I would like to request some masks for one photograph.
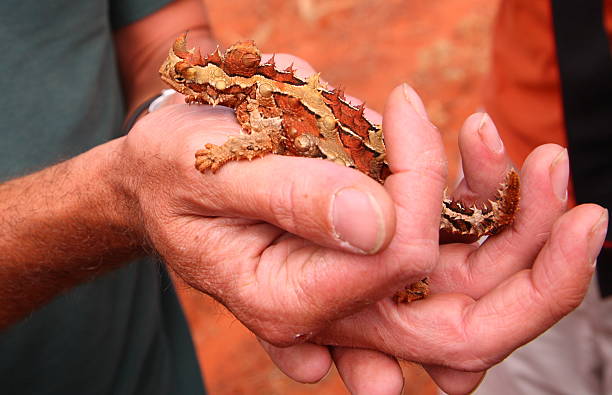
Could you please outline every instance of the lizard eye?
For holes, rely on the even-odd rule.
[[[175,76],[174,79],[178,82],[184,82],[185,80],[185,78],[181,76]]]

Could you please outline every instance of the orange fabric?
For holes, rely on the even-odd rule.
[[[494,29],[491,71],[484,93],[485,107],[497,125],[511,159],[517,166],[521,166],[528,154],[536,147],[542,144],[551,143],[567,146],[567,138],[564,124],[560,82],[550,1],[518,0],[501,0]],[[612,37],[612,0],[605,0],[605,14],[604,21],[609,37]],[[573,189],[570,185],[570,205],[574,204]]]
[[[604,11],[605,15],[604,19],[604,23],[607,33],[608,37],[611,47],[611,52],[612,50],[612,0],[605,0],[605,4]]]
[[[498,127],[508,152],[515,163],[520,166],[526,157],[536,146],[551,142],[567,146],[562,114],[561,91],[554,38],[550,1],[516,0],[502,0],[500,4],[495,26],[493,41],[492,69],[485,93],[485,103],[487,110]]]

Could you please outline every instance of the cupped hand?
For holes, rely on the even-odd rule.
[[[194,153],[206,143],[220,144],[230,135],[240,131],[228,109],[178,104],[160,109],[141,119],[125,139],[121,155],[125,158],[122,173],[127,193],[137,202],[145,232],[152,246],[174,272],[190,285],[217,298],[257,335],[276,346],[298,344],[314,337],[331,322],[347,316],[389,295],[403,286],[428,275],[437,259],[437,238],[441,197],[446,177],[446,164],[439,134],[412,134],[413,144],[390,154],[394,173],[384,187],[361,173],[328,161],[271,155],[253,161],[229,163],[216,173],[201,174],[194,169]],[[399,89],[395,94],[409,106],[409,90]],[[413,118],[405,122],[428,122],[412,110]],[[404,138],[398,135],[390,138],[390,145],[401,145],[391,140]]]
[[[144,227],[153,247],[176,273],[190,285],[217,298],[260,338],[279,368],[300,381],[312,382],[323,376],[333,359],[352,392],[396,393],[402,387],[401,373],[392,355],[423,363],[435,380],[449,392],[464,392],[476,385],[485,370],[521,344],[536,336],[573,308],[581,299],[593,269],[582,263],[598,249],[599,232],[590,230],[604,215],[601,207],[587,206],[575,209],[558,220],[566,201],[558,185],[568,181],[564,171],[553,171],[567,165],[559,147],[547,146],[534,153],[521,172],[523,183],[522,208],[513,227],[486,241],[483,246],[451,244],[438,249],[438,229],[442,191],[446,183],[446,165],[440,137],[429,122],[419,97],[406,85],[392,92],[385,114],[385,133],[392,175],[383,187],[360,173],[323,160],[270,156],[247,163],[229,163],[216,174],[200,174],[193,167],[193,154],[206,143],[219,144],[240,130],[227,109],[179,105],[169,106],[143,118],[126,139],[124,145],[126,192],[138,202]],[[508,166],[505,157],[487,131],[493,127],[490,119],[475,115],[465,123],[462,148],[466,179],[457,194],[469,198],[491,197]],[[395,290],[429,273],[433,297],[408,305],[396,305],[388,298]],[[559,260],[567,265],[559,279]],[[342,346],[329,353],[326,345]],[[484,164],[487,172],[475,171]]]
[[[605,237],[608,212],[597,205],[581,205],[564,214],[567,199],[568,167],[567,150],[555,145],[545,145],[533,151],[521,170],[521,208],[513,225],[482,244],[449,244],[440,246],[440,261],[429,276],[432,294],[429,298],[407,305],[397,305],[387,298],[350,316],[333,323],[312,341],[324,345],[341,345],[332,349],[332,356],[342,377],[352,393],[398,394],[403,384],[400,371],[392,355],[421,363],[436,382],[448,393],[468,393],[479,383],[487,369],[504,358],[516,348],[536,337],[577,306],[584,296],[594,269],[593,264]],[[509,167],[502,143],[490,118],[485,114],[476,114],[467,119],[459,136],[465,177],[454,195],[468,202],[492,198]],[[326,360],[331,359],[326,349],[313,344],[308,346],[310,359],[301,359],[300,365],[291,362],[299,358],[299,351],[265,344],[266,349],[281,368],[293,378],[314,380]],[[431,125],[419,121],[407,127],[405,119],[414,108],[424,117],[423,106],[406,106],[393,94],[385,110],[384,127],[386,139],[407,129],[414,133],[437,133]],[[390,153],[403,148],[388,143],[387,148]],[[414,94],[412,102],[419,103]]]

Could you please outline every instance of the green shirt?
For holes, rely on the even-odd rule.
[[[23,321],[0,334],[0,394],[198,394],[204,391],[193,347],[181,308],[163,267],[150,260],[141,260],[61,295]],[[125,112],[112,37],[113,30],[142,18],[165,4],[169,0],[2,0],[0,8],[0,180],[16,177],[79,154],[118,135]]]

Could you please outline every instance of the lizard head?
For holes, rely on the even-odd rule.
[[[222,55],[218,49],[204,58],[199,49],[187,49],[185,33],[176,39],[166,60],[162,65],[159,71],[163,81],[182,94],[202,99],[203,102],[211,103],[207,95],[213,93],[204,88],[209,85],[218,91],[223,91],[231,85],[230,77],[236,76],[248,78],[257,73],[262,56],[253,41],[244,41],[234,44]]]
[[[205,61],[202,57],[200,51],[194,49],[188,50],[186,46],[186,33],[177,38],[170,50],[168,56],[160,68],[159,72],[162,80],[179,92],[186,95],[194,94],[193,89],[189,88],[189,85],[197,82],[197,70],[195,66],[204,65]]]

